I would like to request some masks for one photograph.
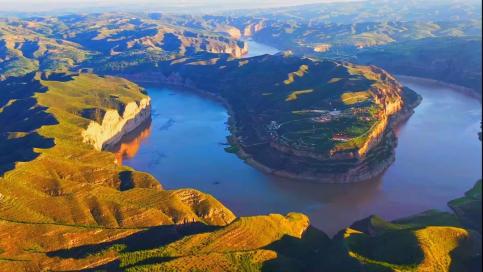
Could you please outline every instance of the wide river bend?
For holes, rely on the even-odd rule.
[[[481,163],[482,149],[476,133],[480,130],[481,104],[475,99],[464,95],[446,85],[405,78],[401,78],[401,82],[421,95],[423,100],[413,116],[397,130],[399,141],[396,151],[396,161],[380,178],[356,184],[317,184],[293,180],[287,180],[263,174],[245,163],[235,155],[224,151],[226,138],[229,134],[226,122],[229,115],[223,105],[194,93],[170,87],[146,87],[152,100],[152,124],[136,137],[122,144],[119,156],[123,158],[123,163],[138,170],[149,172],[159,179],[166,189],[194,188],[213,195],[239,216],[273,213],[302,212],[309,216],[313,225],[331,235],[357,220],[375,213],[387,219],[395,219],[433,208],[447,210],[446,201],[462,196],[481,176],[482,170]],[[250,56],[266,53],[276,53],[276,49],[250,41]]]

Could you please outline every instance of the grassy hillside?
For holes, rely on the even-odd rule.
[[[116,72],[130,72],[158,67],[161,63],[183,58],[192,58],[204,53],[228,54],[234,57],[242,57],[249,49],[241,39],[249,37],[283,50],[290,50],[300,55],[338,59],[365,64],[374,64],[396,73],[415,74],[471,88],[481,94],[481,61],[473,56],[481,53],[481,15],[471,13],[469,9],[475,3],[457,6],[453,3],[441,4],[441,11],[435,14],[438,18],[447,8],[460,9],[466,17],[454,18],[415,20],[402,20],[395,16],[389,20],[357,20],[353,22],[334,23],[331,18],[307,21],[301,17],[285,18],[284,13],[275,11],[265,13],[261,16],[178,16],[155,13],[145,14],[118,14],[70,15],[54,17],[38,17],[22,19],[0,19],[0,77],[16,76],[39,70],[64,71],[82,68],[94,68]],[[371,7],[375,9],[393,8],[382,4]],[[467,50],[458,51],[462,47]]]
[[[482,70],[481,53],[482,42],[481,37],[456,37],[452,38],[430,38],[393,44],[366,49],[359,52],[356,57],[357,62],[368,64],[369,63],[383,67],[389,71],[400,74],[431,78],[466,87],[474,90],[475,94],[481,98],[482,90]]]
[[[91,237],[82,233],[102,230],[98,239],[107,241],[142,231],[148,227],[176,225],[190,222],[205,225],[224,225],[234,220],[234,215],[213,197],[191,189],[164,191],[158,181],[148,174],[135,171],[127,167],[116,166],[113,153],[96,151],[92,146],[83,142],[81,135],[88,123],[94,121],[82,115],[83,109],[107,109],[120,110],[116,106],[145,97],[138,86],[123,79],[86,74],[74,75],[51,75],[32,74],[19,78],[10,78],[2,82],[2,106],[0,113],[2,124],[2,138],[2,173],[0,191],[0,219],[5,229],[1,233],[11,233],[1,243],[2,252],[1,259],[27,259],[26,266],[37,265],[49,267],[57,264],[51,264],[46,255],[48,251],[88,243]],[[13,239],[27,235],[21,243],[11,243]],[[34,239],[45,228],[53,230],[45,232],[39,240]],[[24,114],[25,118],[10,118],[15,114]],[[54,243],[59,235],[66,237]],[[12,232],[6,231],[13,226],[16,230]],[[36,248],[33,252],[26,250],[31,247]]]
[[[357,222],[342,232],[334,239],[350,258],[357,261],[361,270],[366,271],[481,271],[481,265],[481,181],[478,181],[475,186],[462,197],[449,202],[448,204],[455,212],[455,214],[433,210],[391,222],[386,221],[376,216],[372,216]]]
[[[119,257],[120,261],[118,268],[128,271],[168,271],[172,270],[189,271],[198,270],[211,271],[259,271],[262,267],[263,263],[277,258],[277,249],[269,247],[276,241],[290,237],[303,240],[309,224],[308,218],[303,215],[291,213],[286,216],[274,215],[239,218],[229,225],[213,232],[190,235],[182,239],[158,248],[131,252],[122,252]],[[328,242],[328,238],[321,234],[320,238],[322,242]]]
[[[330,19],[324,20],[307,21],[302,18],[285,19],[280,13],[275,12],[266,14],[259,22],[260,28],[250,36],[256,41],[270,45],[282,50],[291,50],[296,54],[319,58],[327,58],[348,61],[368,65],[377,65],[391,72],[430,78],[443,81],[472,89],[477,96],[481,97],[481,56],[481,31],[481,17],[473,16],[463,17],[455,21],[448,18],[437,21],[427,19],[412,21],[399,21],[392,17],[389,21],[364,21],[349,23],[333,23]],[[239,20],[246,21],[246,25],[250,25],[254,19],[239,17]],[[219,18],[220,23],[225,22]]]
[[[8,197],[1,208],[1,218],[6,219],[14,218],[19,221],[59,223],[73,225],[98,225],[114,227],[147,226],[193,221],[209,222],[216,224],[224,224],[233,220],[233,215],[211,197],[192,190],[164,192],[157,181],[150,175],[134,171],[126,167],[117,166],[114,162],[114,154],[95,151],[90,145],[83,142],[82,132],[92,120],[83,116],[83,109],[94,109],[101,110],[107,108],[119,110],[116,106],[123,105],[131,101],[138,101],[145,96],[137,86],[123,79],[109,77],[105,78],[87,74],[71,76],[66,76],[59,80],[42,79],[41,75],[29,75],[24,78],[43,88],[43,92],[35,93],[27,99],[33,99],[49,118],[54,121],[39,127],[27,127],[28,133],[35,133],[52,144],[39,148],[35,145],[31,148],[36,157],[12,161],[16,168],[3,174],[0,191]],[[14,124],[8,127],[7,135],[15,135],[18,141],[22,141],[25,136],[21,126],[16,119],[9,121]],[[18,103],[18,99],[6,106],[0,114],[5,115]],[[214,218],[207,214],[211,208],[221,209]],[[8,80],[1,83],[8,89],[16,87]],[[194,203],[206,203],[205,209],[194,208]],[[133,189],[121,192],[121,188]]]
[[[464,226],[470,228],[474,229],[481,233],[482,229],[482,208],[481,204],[482,198],[482,182],[480,179],[475,185],[472,189],[465,193],[465,196],[454,200],[449,202],[448,204],[454,211]]]
[[[284,269],[288,271],[312,269],[323,260],[330,241],[326,235],[312,228],[307,217],[301,214],[273,215],[238,218],[212,197],[192,189],[166,190],[151,176],[114,163],[114,154],[97,150],[83,141],[81,134],[88,124],[102,119],[97,116],[85,115],[85,108],[100,112],[111,110],[122,111],[125,104],[145,98],[141,88],[123,78],[103,77],[92,74],[63,74],[37,73],[2,81],[2,104],[0,115],[5,125],[2,132],[9,140],[1,143],[10,148],[12,139],[24,141],[24,136],[35,133],[43,141],[49,141],[49,146],[27,145],[23,142],[26,152],[31,152],[35,156],[15,158],[2,152],[2,157],[11,159],[0,180],[0,234],[0,271],[72,270],[87,269],[141,271],[197,270],[220,271],[279,271]],[[27,118],[14,119],[10,116],[14,113],[25,113]],[[19,106],[24,102],[31,102],[27,106],[31,111]]]
[[[400,99],[397,83],[379,71],[369,68],[359,69],[348,64],[326,61],[315,61],[305,58],[278,55],[261,57],[244,60],[231,60],[217,59],[215,64],[190,60],[159,68],[167,77],[174,72],[181,76],[181,84],[188,81],[195,87],[212,92],[225,98],[233,109],[239,127],[247,131],[240,134],[247,145],[259,142],[274,141],[303,150],[309,150],[324,154],[339,147],[343,149],[342,144],[332,140],[334,134],[340,133],[354,139],[367,133],[378,120],[385,105],[379,104],[374,97],[378,94],[377,84],[385,85],[392,90],[386,94],[395,100]],[[364,91],[368,94],[364,98],[352,103],[347,103],[347,97]],[[251,77],[254,73],[258,77]]]
[[[454,215],[435,211],[430,211],[425,213],[393,222],[387,222],[375,216],[356,223],[338,236],[340,240],[347,248],[349,256],[358,261],[364,271],[477,271],[477,263],[481,255],[481,235],[474,231],[461,228],[457,219]]]
[[[60,40],[40,34],[28,28],[14,24],[9,24],[5,22],[0,22],[0,78],[5,78],[9,76],[15,76],[22,75],[40,70],[47,71],[45,70],[65,71],[90,57],[91,53],[78,44],[72,42]]]
[[[325,53],[330,56],[338,54],[342,56],[345,54],[349,56],[354,53],[357,49],[421,39],[425,38],[444,37],[481,36],[481,25],[480,21],[448,22],[417,21],[401,22],[392,20],[388,22],[362,22],[351,24],[313,23],[274,20],[265,22],[263,28],[254,34],[253,38],[258,41],[272,45],[284,50],[293,50],[298,53],[313,55],[319,53]]]

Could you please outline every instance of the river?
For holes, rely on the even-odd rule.
[[[147,88],[152,100],[152,123],[135,139],[126,140],[122,148],[123,163],[138,170],[149,172],[159,179],[166,189],[194,188],[213,195],[239,216],[274,213],[301,212],[309,216],[313,225],[331,235],[357,220],[375,213],[387,219],[395,219],[433,208],[447,210],[446,201],[462,196],[481,176],[481,143],[476,135],[480,128],[481,104],[477,100],[466,96],[444,85],[409,79],[401,79],[402,83],[413,89],[423,97],[423,101],[411,118],[397,130],[399,141],[396,151],[396,162],[378,179],[356,184],[317,184],[293,180],[287,180],[263,174],[246,164],[235,155],[224,151],[228,131],[226,123],[228,116],[226,109],[218,103],[190,92],[169,87]],[[268,52],[267,46],[251,43],[251,56]],[[269,53],[276,53],[275,49],[270,49]]]

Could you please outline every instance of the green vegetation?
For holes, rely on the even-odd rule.
[[[305,94],[307,94],[313,92],[313,89],[310,89],[306,90],[302,90],[294,91],[287,96],[286,101],[290,101],[297,100],[298,96]]]
[[[236,136],[243,136],[243,146],[257,145],[267,140],[294,150],[312,152],[329,158],[339,152],[355,152],[367,142],[376,124],[384,121],[384,108],[389,107],[390,103],[397,104],[401,102],[400,87],[394,79],[383,71],[375,68],[367,68],[331,61],[319,61],[291,56],[276,55],[259,57],[246,60],[244,66],[239,66],[239,61],[227,58],[220,58],[216,63],[200,65],[198,59],[204,56],[193,59],[186,59],[181,63],[157,66],[156,70],[168,77],[175,73],[181,82],[187,82],[199,89],[207,90],[225,99],[235,112],[237,131]],[[384,102],[372,98],[378,94],[392,97]],[[257,72],[257,79],[247,78]]]
[[[240,149],[239,148],[239,147],[235,145],[231,145],[223,149],[227,152],[230,153],[234,153],[234,154],[238,153]]]
[[[295,76],[302,78],[308,71],[309,67],[306,65],[301,65],[297,71],[288,74],[288,79],[284,80],[284,84],[287,85],[288,85],[292,84],[295,80]]]
[[[361,91],[363,92],[351,92],[343,93],[341,97],[342,101],[347,105],[351,105],[365,101],[371,97],[371,95],[370,93],[366,91]]]
[[[348,255],[355,259],[369,271],[474,271],[473,260],[481,254],[481,249],[477,245],[482,242],[479,234],[459,227],[459,223],[454,215],[436,211],[431,211],[422,214],[392,222],[387,222],[377,217],[372,217],[356,223],[343,233],[343,241],[348,246]]]
[[[84,49],[77,43],[66,41],[61,41],[53,37],[48,37],[33,30],[39,25],[32,23],[27,26],[22,24],[18,25],[13,23],[7,24],[0,21],[0,77],[17,76],[23,75],[40,70],[45,71],[66,71],[72,67],[88,59],[93,54]]]
[[[481,233],[482,229],[482,207],[481,203],[482,197],[482,182],[480,179],[475,185],[472,189],[467,192],[464,197],[456,199],[447,204],[452,208],[463,224],[466,227],[474,229]]]
[[[362,64],[370,64],[380,66],[393,73],[430,78],[458,85],[472,89],[481,98],[481,58],[475,57],[481,55],[481,20],[471,20],[464,22],[443,22],[439,23],[427,22],[360,23],[352,25],[301,23],[296,25],[297,31],[286,32],[285,24],[278,22],[272,23],[255,35],[255,39],[268,44],[272,44],[278,48],[295,50],[298,54],[314,57],[330,58],[349,61]],[[330,46],[322,52],[318,52],[316,48],[321,42]]]
[[[347,254],[364,266],[364,271],[481,271],[481,181],[478,181],[474,187],[461,198],[448,202],[449,206],[455,210],[455,214],[433,210],[391,222],[385,221],[377,216],[373,216],[357,222],[347,229],[338,237],[340,243],[347,247]]]
[[[164,190],[152,176],[114,163],[114,154],[97,150],[83,141],[82,132],[93,122],[100,122],[108,111],[123,112],[130,102],[140,103],[146,96],[140,87],[124,79],[87,73],[74,74],[39,73],[17,78],[12,77],[0,82],[2,89],[0,117],[7,125],[2,128],[12,141],[24,138],[33,132],[50,145],[44,146],[21,144],[36,156],[19,159],[11,155],[0,182],[0,197],[2,204],[0,211],[0,232],[24,239],[15,243],[10,239],[1,239],[2,259],[25,260],[21,262],[0,261],[0,270],[35,270],[36,266],[44,270],[67,270],[89,268],[135,271],[197,270],[220,271],[237,271],[242,268],[248,271],[273,270],[309,270],[320,265],[332,267],[325,254],[333,242],[324,234],[311,228],[307,216],[291,213],[286,216],[274,215],[237,218],[213,197],[191,189]],[[357,74],[347,73],[348,68],[333,62],[319,62],[293,57],[276,56],[247,63],[239,68],[236,61],[224,60],[227,84],[213,90],[230,99],[241,99],[242,103],[234,104],[241,113],[244,106],[249,110],[274,110],[262,103],[275,103],[282,110],[269,116],[283,118],[287,122],[316,117],[331,108],[322,108],[324,99],[314,99],[321,96],[344,107],[339,90],[360,90],[363,85],[371,86],[372,82]],[[267,67],[279,67],[280,71],[260,85],[256,82],[252,93],[237,93],[247,83],[241,76],[253,69],[264,71]],[[333,76],[328,67],[339,70],[339,75],[349,75],[335,84],[327,84],[288,103],[284,99],[296,88],[316,83],[322,76],[327,83]],[[288,87],[272,89],[274,84],[282,83],[287,72],[304,65],[310,68],[303,81],[296,81]],[[195,80],[199,70],[219,69],[219,64],[190,66],[184,73]],[[9,117],[20,112],[28,116],[23,123]],[[258,90],[270,90],[274,95],[262,96]],[[252,108],[253,100],[262,102],[259,108]],[[262,122],[256,128],[267,129]],[[331,92],[324,91],[327,86],[332,86]],[[343,254],[340,261],[351,257]],[[347,107],[347,116],[351,115],[351,108]],[[284,65],[272,65],[282,60]],[[13,143],[6,141],[5,146],[10,147]],[[216,84],[214,80],[203,83]],[[315,95],[308,100],[304,98]]]

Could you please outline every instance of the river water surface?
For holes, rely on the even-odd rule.
[[[159,179],[166,189],[194,188],[213,195],[239,216],[274,213],[301,212],[309,216],[313,225],[329,234],[333,234],[357,220],[376,213],[387,219],[395,219],[433,208],[447,210],[446,202],[462,195],[481,177],[481,143],[476,135],[480,128],[481,105],[477,100],[466,96],[444,85],[401,78],[402,83],[413,89],[423,97],[423,101],[414,114],[398,131],[399,142],[396,152],[396,162],[378,179],[362,183],[338,185],[328,184],[317,184],[294,180],[286,180],[264,174],[246,164],[235,155],[224,151],[226,138],[229,134],[226,123],[228,116],[226,109],[218,103],[190,92],[171,88],[146,88],[152,100],[152,123],[136,139],[127,140],[122,146],[123,163],[138,170],[149,172]],[[276,49],[250,42],[251,56],[267,53],[275,53]]]

